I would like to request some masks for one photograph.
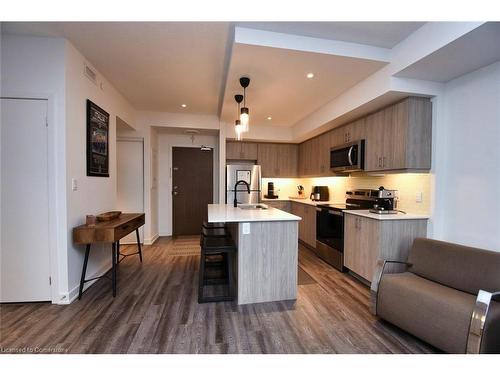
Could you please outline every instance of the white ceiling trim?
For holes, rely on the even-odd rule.
[[[386,62],[390,62],[392,56],[391,49],[355,43],[295,35],[252,29],[240,27],[236,27],[234,42],[240,44],[245,44],[270,47],[332,55],[379,61]]]

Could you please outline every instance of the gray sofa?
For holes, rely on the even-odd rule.
[[[413,244],[407,262],[384,260],[378,262],[371,288],[372,298],[372,310],[376,315],[448,353],[500,353],[500,286],[500,253],[445,242],[422,238],[416,238]]]

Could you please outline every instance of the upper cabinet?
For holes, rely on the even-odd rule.
[[[258,155],[257,160],[259,165],[261,165],[261,171],[262,177],[297,177],[298,163],[298,145],[292,144],[284,144],[258,143]]]
[[[257,160],[258,154],[258,143],[247,142],[231,141],[226,141],[226,159],[235,160],[253,160],[253,161]]]
[[[342,145],[348,143],[354,142],[365,138],[366,134],[365,122],[365,118],[362,118],[355,121],[334,129],[331,132],[330,138],[332,147]]]
[[[381,171],[430,170],[431,164],[432,104],[428,98],[411,97],[377,112],[366,118],[365,166],[365,171]]]
[[[393,171],[423,171],[430,170],[431,165],[432,104],[429,98],[410,97],[362,118],[305,141],[298,145],[290,144],[259,143],[227,141],[226,146],[226,159],[233,160],[248,160],[257,161],[262,167],[262,177],[312,177],[331,176],[336,175],[330,171],[330,148],[340,146],[365,138],[365,171],[370,172]]]

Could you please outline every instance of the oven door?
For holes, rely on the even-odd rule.
[[[316,236],[318,241],[334,249],[339,252],[343,252],[343,248],[344,216],[343,212],[330,209],[326,209],[317,209],[317,225]]]

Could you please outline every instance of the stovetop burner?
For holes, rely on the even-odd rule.
[[[361,205],[353,203],[343,203],[345,204],[339,203],[341,204],[325,204],[317,205],[318,208],[322,208],[331,209],[339,211],[346,210],[353,210],[366,209],[366,208],[361,206]]]

